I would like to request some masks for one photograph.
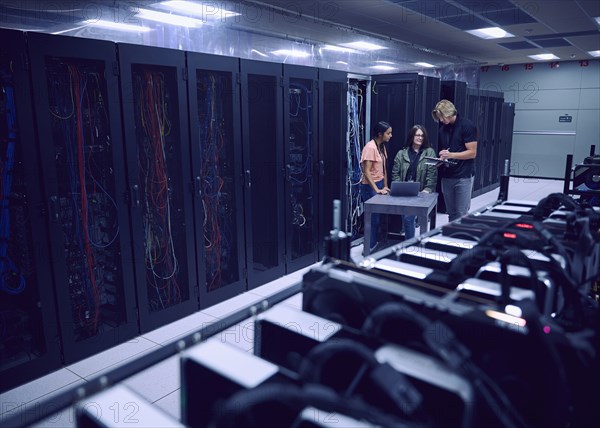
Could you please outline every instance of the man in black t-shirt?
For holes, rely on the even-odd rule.
[[[455,161],[456,165],[445,165],[439,168],[439,172],[442,177],[441,188],[450,222],[467,214],[470,210],[471,196],[474,177],[475,159],[477,152],[477,130],[475,126],[470,120],[460,117],[453,103],[447,100],[441,100],[436,105],[432,112],[433,119],[444,124],[440,127],[438,138],[439,158],[444,159],[451,159]]]

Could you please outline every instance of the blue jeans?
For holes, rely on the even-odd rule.
[[[415,215],[403,215],[402,218],[405,237],[405,240],[411,239],[415,237],[415,231],[416,227],[415,223],[416,217]]]
[[[373,248],[377,242],[378,228],[380,221],[380,214],[373,213],[371,216],[371,229],[370,244],[369,249]],[[376,193],[369,184],[361,184],[361,194],[363,202],[367,200],[376,195]],[[384,187],[384,180],[379,180],[381,181],[375,183],[378,188],[381,189]]]
[[[453,221],[467,214],[470,209],[472,189],[474,180],[474,177],[468,178],[442,178],[441,185],[447,212],[449,217],[449,221]]]

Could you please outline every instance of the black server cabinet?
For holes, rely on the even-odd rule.
[[[50,270],[47,230],[43,225],[43,198],[40,191],[42,180],[39,171],[31,104],[31,89],[27,66],[25,34],[17,31],[0,30],[0,98],[0,231],[0,356],[0,393],[11,388],[57,369],[60,365],[60,355],[54,298],[51,281],[46,275]]]
[[[116,58],[115,45],[109,42],[35,33],[27,33],[39,145],[45,189],[49,207],[49,229],[52,249],[51,256],[64,358],[67,364],[129,339],[138,332],[136,314],[127,208],[123,199],[125,186],[117,76],[114,72]]]
[[[387,165],[388,171],[388,177],[390,177],[394,158],[398,151],[405,146],[407,136],[410,129],[416,124],[424,125],[428,132],[429,143],[435,150],[437,146],[438,125],[431,116],[431,112],[439,98],[440,88],[440,82],[438,78],[409,73],[405,74],[381,75],[373,76],[372,88],[371,121],[372,126],[382,120],[391,124],[393,131],[393,137],[387,145],[388,161]]]
[[[284,142],[285,184],[286,234],[286,272],[290,273],[316,262],[318,255],[318,215],[317,211],[318,201],[318,186],[316,162],[317,156],[317,120],[318,100],[317,91],[318,69],[284,64],[283,68],[284,84]]]
[[[318,236],[320,253],[319,258],[324,257],[323,239],[333,227],[333,199],[341,200],[341,212],[340,225],[342,229],[348,214],[348,197],[346,193],[347,161],[349,154],[346,147],[348,115],[347,100],[348,82],[347,73],[333,70],[319,69],[319,145],[318,152],[319,178],[320,182],[319,191],[319,221]]]
[[[285,210],[283,162],[284,157],[283,136],[283,107],[282,64],[241,59],[240,63],[241,77],[243,161],[244,169],[244,192],[247,278],[249,288],[254,288],[285,275]]]
[[[439,99],[440,87],[440,80],[437,78],[419,75],[415,73],[408,73],[404,74],[380,75],[372,77],[371,128],[379,121],[386,121],[392,126],[393,134],[392,138],[386,146],[388,156],[387,165],[388,186],[391,186],[391,178],[394,159],[399,150],[405,146],[409,130],[416,124],[421,124],[427,129],[429,145],[435,149],[437,145],[438,125],[432,118],[431,111]],[[395,233],[402,231],[401,216],[389,216],[388,232]]]
[[[465,117],[466,113],[467,93],[467,83],[465,82],[450,80],[441,81],[440,95],[440,99],[446,99],[452,102],[461,116]]]
[[[482,141],[485,137],[482,127],[483,122],[480,105],[481,105],[479,93],[479,89],[471,88],[467,88],[466,110],[463,116],[472,121],[477,128],[478,143],[477,150],[477,155],[475,159],[475,173],[473,186],[472,197],[475,197],[481,194],[481,188],[479,187],[480,179],[482,172],[483,164],[481,152],[483,144]],[[460,111],[459,114],[463,114]]]
[[[117,43],[118,49],[125,144],[135,273],[141,332],[148,331],[189,314],[198,309],[198,292],[197,263],[194,245],[194,230],[190,160],[190,151],[185,74],[185,53],[181,51]]]
[[[507,159],[509,162],[509,168],[510,166],[513,134],[515,107],[515,103],[505,103],[502,104],[502,110],[500,130],[500,139],[498,160],[501,167],[501,174],[504,170],[504,164]]]
[[[227,57],[187,52],[187,63],[189,112],[192,161],[191,167],[195,185],[196,252],[198,256],[198,276],[200,284],[200,308],[208,307],[244,291],[246,286],[244,271],[245,255],[243,194],[242,181],[242,164],[240,119],[239,59]]]

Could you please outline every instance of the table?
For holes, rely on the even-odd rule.
[[[428,223],[427,218],[432,212],[431,219],[431,229],[435,228],[436,214],[436,206],[438,197],[438,193],[428,193],[420,192],[417,196],[401,197],[377,194],[364,203],[364,211],[365,215],[364,226],[364,245],[363,256],[369,255],[370,251],[369,245],[371,230],[371,215],[375,213],[383,214],[404,215],[416,215],[419,221],[421,234],[427,232],[428,228]]]

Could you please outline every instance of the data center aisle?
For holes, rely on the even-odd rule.
[[[223,318],[246,306],[256,303],[281,290],[298,283],[302,280],[302,275],[310,268],[306,268],[286,276],[148,333],[86,359],[65,367],[50,374],[0,395],[0,424],[11,412],[43,412],[43,402],[52,396],[71,388],[83,385],[90,379],[161,347],[165,343],[175,340],[209,324],[219,323]],[[126,380],[124,384],[155,405],[178,419],[180,415],[180,377],[178,356],[174,356]],[[509,183],[509,200],[538,200],[553,192],[563,192],[563,181],[512,177]],[[249,318],[240,323],[223,331],[209,339],[225,342],[249,352],[253,351],[254,339],[253,319]],[[74,408],[69,408],[35,425],[39,427],[75,427]],[[496,202],[498,194],[497,189],[472,199],[471,209],[476,210]],[[301,294],[297,294],[281,303],[296,308],[301,308]],[[362,244],[351,249],[353,259],[356,263],[362,259]],[[437,214],[437,228],[447,223],[447,214]]]

